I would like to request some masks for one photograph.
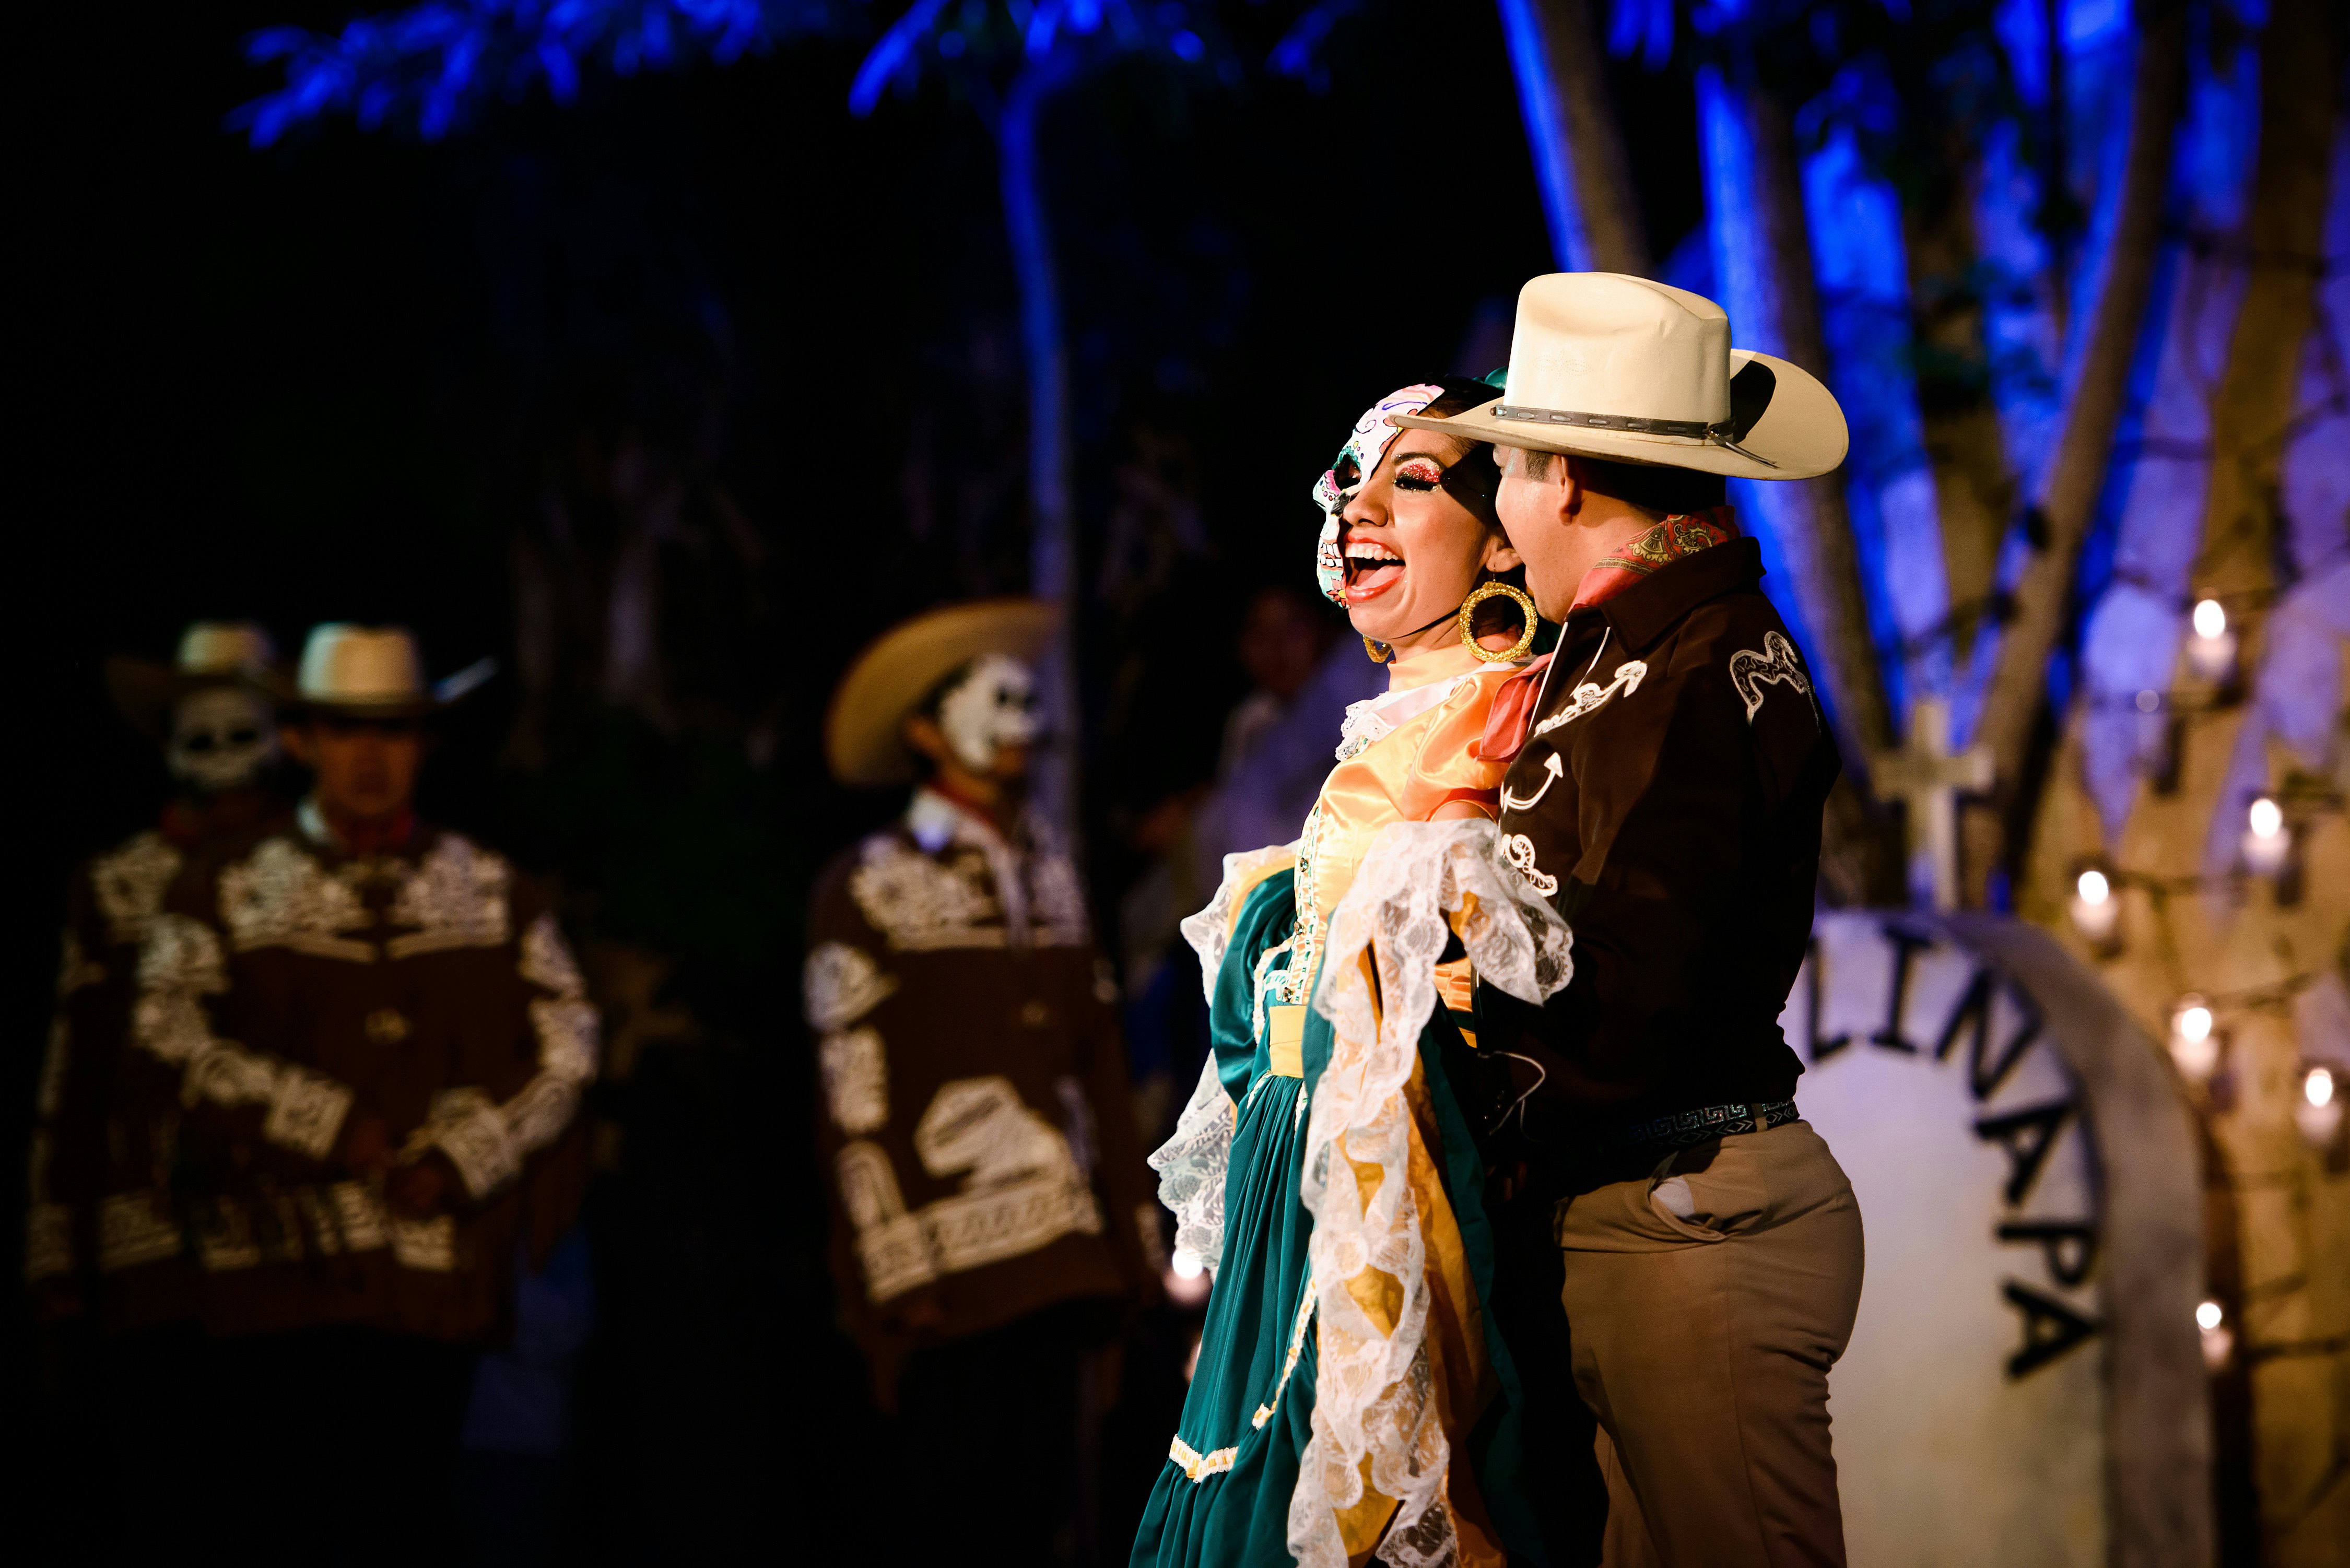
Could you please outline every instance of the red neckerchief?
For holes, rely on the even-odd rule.
[[[392,816],[366,822],[328,823],[338,847],[348,857],[363,859],[390,854],[406,846],[415,828],[413,811],[403,810]]]
[[[1661,566],[1736,538],[1735,509],[1726,504],[1699,514],[1672,515],[1588,568],[1568,613],[1606,601],[1647,577]],[[1546,653],[1504,681],[1495,693],[1482,736],[1472,747],[1472,753],[1481,761],[1505,763],[1514,758],[1528,738],[1544,673],[1554,656]]]

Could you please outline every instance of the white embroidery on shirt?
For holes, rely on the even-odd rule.
[[[886,936],[893,947],[904,950],[1003,945],[1004,938],[996,901],[967,878],[888,833],[868,839],[861,852],[859,864],[849,878],[849,890],[868,922]]]
[[[137,943],[143,936],[148,920],[159,911],[165,893],[182,863],[182,855],[157,832],[151,830],[136,835],[116,849],[93,860],[88,869],[97,906],[108,923],[110,940],[119,944]]]
[[[1546,775],[1541,787],[1531,796],[1521,797],[1514,794],[1505,784],[1499,798],[1505,810],[1519,812],[1527,810],[1538,804],[1562,774],[1563,763],[1559,754],[1555,752],[1545,758],[1544,770]]]
[[[1783,682],[1806,698],[1814,698],[1812,684],[1804,673],[1797,652],[1788,639],[1774,629],[1764,632],[1764,651],[1741,650],[1731,656],[1729,665],[1730,679],[1744,703],[1746,720],[1751,726],[1766,695],[1762,689],[1764,684]]]
[[[503,857],[481,849],[456,834],[444,834],[403,878],[387,916],[391,925],[421,928],[385,943],[387,956],[396,960],[424,952],[452,949],[501,946],[509,940],[508,906],[509,870]]]
[[[888,1119],[888,1074],[882,1038],[876,1030],[867,1027],[829,1033],[819,1043],[819,1061],[830,1114],[843,1131],[854,1137],[877,1131]]]
[[[1645,660],[1631,659],[1618,666],[1607,685],[1586,680],[1573,689],[1569,706],[1535,724],[1533,733],[1539,736],[1594,711],[1603,706],[1620,691],[1627,697],[1636,693],[1648,670]]]
[[[1529,886],[1544,898],[1555,896],[1559,885],[1556,877],[1541,872],[1536,865],[1534,846],[1528,836],[1523,834],[1504,836],[1503,846],[1507,863],[1520,874]]]
[[[237,951],[281,946],[315,955],[368,962],[376,955],[370,942],[342,938],[341,933],[369,925],[369,916],[354,888],[344,880],[329,876],[315,857],[288,838],[272,837],[220,873],[217,893],[221,918]]]
[[[844,1028],[867,1013],[898,989],[897,978],[883,973],[869,954],[842,942],[826,942],[810,950],[805,965],[803,985],[804,1006],[809,1026],[822,1033]]]

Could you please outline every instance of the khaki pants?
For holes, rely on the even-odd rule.
[[[1828,1371],[1849,1341],[1864,1273],[1861,1217],[1848,1182],[1821,1137],[1801,1121],[1677,1153],[1647,1179],[1609,1184],[1562,1204],[1557,1221],[1576,1386],[1600,1422],[1596,1446],[1609,1493],[1605,1568],[1739,1568],[1846,1562],[1826,1399]]]

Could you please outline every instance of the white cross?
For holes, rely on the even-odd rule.
[[[1913,866],[1922,848],[1929,858],[1934,908],[1955,910],[1960,905],[1958,796],[1988,792],[1994,781],[1994,761],[1990,750],[1979,744],[1953,756],[1950,749],[1950,715],[1947,701],[1938,697],[1919,697],[1913,706],[1908,746],[1898,752],[1881,753],[1875,758],[1873,783],[1879,798],[1902,797],[1907,809],[1908,850]]]

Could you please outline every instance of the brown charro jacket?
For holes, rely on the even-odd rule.
[[[933,791],[919,791],[905,817],[842,855],[821,877],[812,908],[803,992],[821,1075],[818,1146],[834,1208],[834,1261],[846,1319],[882,1377],[908,1349],[996,1327],[1048,1305],[1087,1298],[1120,1300],[1151,1288],[1163,1244],[1152,1184],[1139,1145],[1110,984],[1094,952],[1076,873],[1068,859],[1025,830],[1009,842],[986,820]]]
[[[77,867],[68,885],[57,995],[37,1093],[28,1168],[26,1277],[44,1317],[94,1313],[109,1330],[128,1330],[194,1315],[199,1302],[198,1275],[174,1209],[172,1189],[180,1122],[179,1075],[143,1053],[125,1050],[141,944],[199,836],[194,814],[175,809],[158,828],[142,831]]]
[[[345,1322],[452,1342],[481,1341],[499,1328],[517,1242],[548,1248],[574,1214],[584,1168],[573,1127],[580,1097],[598,1067],[598,1021],[556,918],[503,857],[456,834],[419,825],[393,854],[348,856],[307,805],[295,827],[236,840],[189,867],[152,923],[140,957],[132,1041],[177,1076],[185,1114],[179,1158],[183,1215],[204,1280],[207,1325],[231,1334]],[[338,1141],[356,1116],[381,1117],[397,1159],[442,1155],[461,1179],[450,1211],[408,1220],[387,1210],[380,1183],[337,1164]]]
[[[1705,1106],[1789,1101],[1802,1067],[1777,1023],[1811,934],[1825,800],[1841,764],[1807,666],[1761,587],[1759,546],[1742,537],[1670,562],[1620,592],[1567,616],[1526,736],[1503,782],[1499,825],[1503,848],[1537,889],[1552,897],[1574,930],[1573,981],[1538,1011],[1486,988],[1478,1000],[1488,1031],[1541,1062],[1546,1075],[1538,1092],[1555,1148],[1604,1148],[1611,1134]]]

